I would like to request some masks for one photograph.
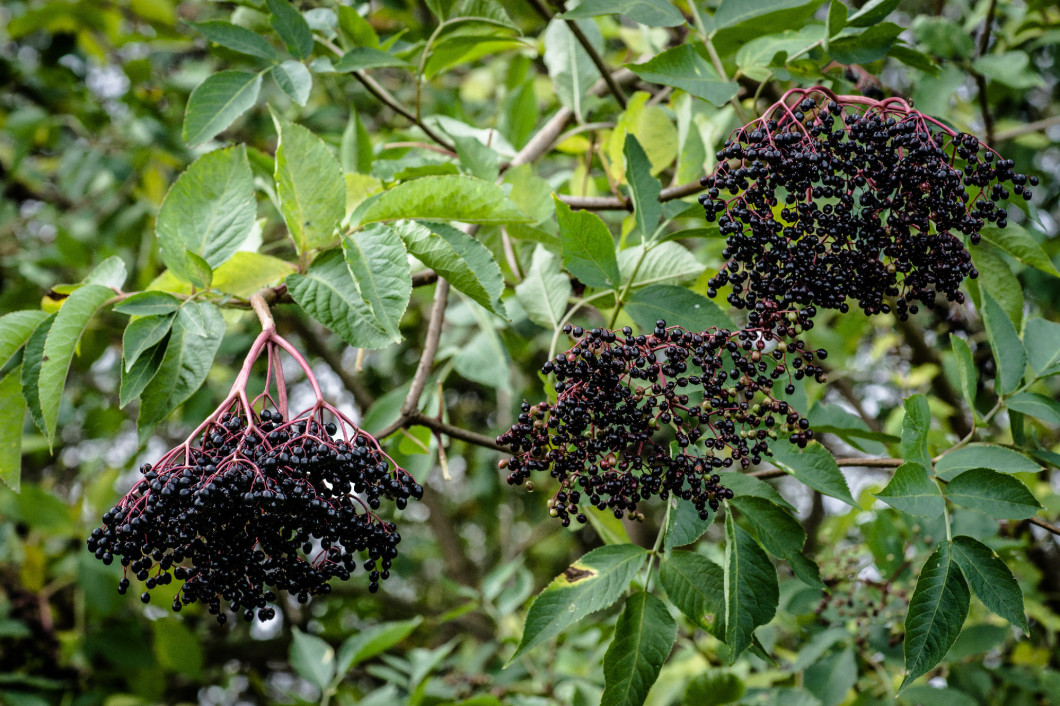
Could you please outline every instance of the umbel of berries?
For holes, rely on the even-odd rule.
[[[513,457],[500,461],[511,485],[530,483],[535,472],[547,472],[560,483],[549,512],[567,526],[573,518],[584,524],[586,506],[613,511],[616,517],[639,517],[638,503],[654,496],[688,499],[706,520],[733,491],[724,487],[720,471],[734,466],[743,469],[760,462],[781,434],[802,448],[814,436],[805,419],[772,391],[779,382],[789,392],[792,378],[808,375],[823,380],[823,372],[816,361],[824,353],[807,350],[800,341],[792,345],[777,340],[772,331],[748,329],[735,332],[717,328],[695,333],[659,320],[652,334],[634,336],[631,327],[621,330],[565,328],[565,332],[581,339],[568,351],[545,363],[541,371],[555,376],[556,403],[523,404],[519,420],[496,440],[512,449]]]
[[[810,326],[817,308],[847,310],[852,299],[867,313],[889,313],[893,298],[895,313],[903,320],[922,305],[932,309],[940,297],[961,303],[960,285],[966,276],[978,276],[963,242],[978,243],[985,224],[1006,225],[1008,214],[997,203],[1014,193],[1029,201],[1038,178],[1013,172],[1013,161],[1003,159],[973,136],[954,131],[895,97],[879,101],[859,96],[837,96],[823,87],[790,90],[760,117],[734,132],[718,155],[718,168],[702,182],[709,190],[700,197],[708,221],[717,221],[727,240],[725,267],[710,281],[710,295],[731,284],[730,304],[750,311],[748,321],[791,336]]]
[[[173,611],[200,601],[224,624],[227,609],[264,620],[273,617],[276,591],[287,591],[301,602],[330,591],[329,578],[347,579],[362,565],[373,593],[388,576],[401,539],[395,527],[375,514],[385,500],[403,509],[410,499],[421,499],[423,488],[381,450],[377,441],[324,399],[311,370],[299,352],[269,326],[256,338],[230,392],[220,406],[183,443],[164,454],[155,464],[142,466],[143,478],[103,516],[103,525],[92,532],[87,547],[107,565],[117,558],[124,569],[118,592],[126,593],[132,577],[147,583],[141,600],[150,602],[150,589],[176,581],[183,582],[172,603]],[[290,412],[280,358],[283,351],[290,355],[304,371],[316,397],[314,405],[300,412]],[[254,362],[264,357],[267,364],[265,390],[252,399],[246,390]]]

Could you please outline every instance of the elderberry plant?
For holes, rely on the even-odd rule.
[[[754,121],[734,131],[717,155],[719,165],[702,183],[709,190],[700,197],[708,221],[717,221],[727,240],[726,263],[709,284],[711,297],[730,284],[729,304],[749,310],[748,322],[791,335],[810,326],[817,307],[847,312],[852,299],[868,314],[894,312],[903,320],[923,306],[934,309],[940,296],[953,303],[965,301],[959,288],[965,277],[978,277],[961,236],[976,245],[985,224],[1007,225],[1008,211],[996,204],[1013,193],[1029,201],[1038,178],[1014,172],[1014,161],[1003,159],[972,135],[956,132],[897,98],[875,100],[859,96],[838,96],[822,87],[792,89]]]
[[[330,593],[330,578],[349,579],[363,555],[371,593],[387,578],[401,538],[395,526],[374,514],[386,499],[400,509],[423,496],[423,488],[382,450],[376,440],[324,399],[308,364],[292,345],[268,326],[253,344],[227,398],[184,442],[140,469],[144,477],[103,516],[103,525],[92,532],[87,547],[106,565],[119,556],[123,571],[118,590],[124,595],[130,586],[130,575],[146,583],[143,602],[150,602],[150,588],[183,580],[171,606],[174,612],[191,603],[204,602],[220,623],[226,622],[225,608],[241,612],[247,621],[272,619],[277,591],[288,591],[304,604],[311,595]],[[289,353],[303,369],[315,395],[315,404],[300,412],[290,413],[280,351]],[[264,391],[251,401],[246,389],[254,363],[264,354],[268,365]]]

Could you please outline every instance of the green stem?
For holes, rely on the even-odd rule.
[[[642,249],[631,275],[618,297],[607,328],[613,328],[627,296],[647,254],[650,249],[647,244],[642,243]]]
[[[650,552],[647,567],[647,574],[644,582],[645,592],[650,592],[652,573],[652,565],[659,554],[659,550],[663,542],[667,529],[672,508],[674,503],[674,499],[668,499],[666,505],[666,510],[653,547]]]
[[[703,41],[714,68],[723,81],[727,82],[730,80],[718,55],[709,36],[703,35]],[[729,102],[733,107],[741,123],[746,123],[750,121],[738,99],[738,95],[732,97]]]

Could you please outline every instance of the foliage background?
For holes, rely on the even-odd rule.
[[[561,252],[550,190],[584,206],[624,188],[624,134],[637,135],[664,187],[694,182],[713,166],[713,153],[740,120],[721,77],[703,87],[679,81],[684,65],[617,73],[625,106],[608,89],[584,92],[601,74],[543,2],[505,3],[511,24],[467,23],[433,37],[449,3],[376,2],[348,6],[368,19],[338,26],[338,3],[300,4],[319,40],[305,57],[289,53],[262,3],[11,0],[0,8],[0,312],[52,307],[94,267],[116,255],[130,272],[125,291],[145,290],[164,271],[154,223],[170,185],[200,154],[221,144],[247,144],[262,221],[256,251],[298,264],[269,192],[276,132],[267,107],[324,139],[344,169],[386,185],[434,174],[471,174],[488,180],[566,104],[576,115],[541,156],[504,177],[531,223],[481,227],[477,235],[502,268],[508,322],[454,295],[423,410],[435,414],[439,381],[449,422],[493,436],[511,423],[519,400],[543,395],[536,371],[554,342],[530,296],[516,296],[516,285],[539,276],[553,295],[571,286],[566,276],[545,271],[546,252]],[[7,703],[305,702],[372,703],[595,703],[603,688],[602,662],[619,610],[601,612],[501,670],[520,638],[528,599],[611,530],[651,547],[663,510],[652,506],[644,524],[565,530],[547,517],[546,493],[523,494],[505,486],[496,451],[449,439],[444,450],[451,480],[443,479],[436,438],[420,426],[391,436],[388,443],[429,490],[422,503],[402,513],[403,552],[383,593],[371,596],[356,578],[304,607],[287,602],[271,624],[220,628],[202,611],[173,615],[116,595],[117,566],[104,567],[83,550],[83,538],[131,483],[137,466],[169,448],[217,404],[257,327],[252,314],[226,308],[227,332],[205,383],[139,447],[133,407],[118,408],[122,315],[105,309],[84,332],[63,393],[53,450],[28,420],[23,434],[20,493],[0,488],[0,701]],[[985,139],[1024,172],[1042,175],[1031,212],[1013,215],[1033,249],[985,245],[973,251],[983,278],[968,287],[975,303],[983,286],[1015,322],[1057,321],[1060,142],[1060,11],[1051,2],[873,2],[883,15],[851,41],[820,42],[831,13],[822,2],[772,0],[742,20],[728,1],[677,5],[689,21],[671,27],[654,16],[601,14],[578,24],[609,68],[648,62],[663,51],[713,72],[703,35],[739,88],[743,115],[751,117],[791,85],[825,84],[844,94],[878,90],[911,98],[919,109]],[[775,485],[795,506],[830,596],[801,582],[782,563],[778,617],[756,633],[773,663],[747,653],[729,667],[725,645],[686,620],[648,703],[874,703],[893,698],[902,677],[903,617],[921,566],[945,532],[940,522],[902,514],[871,497],[889,482],[889,469],[848,469],[855,509],[784,477]],[[937,454],[968,432],[971,413],[948,335],[966,339],[978,369],[971,401],[983,415],[994,406],[995,361],[975,305],[899,324],[888,316],[831,317],[809,339],[831,351],[832,383],[807,391],[838,455],[900,456],[904,398],[923,392],[934,418],[928,439]],[[997,520],[974,509],[954,509],[952,526],[999,551],[1020,581],[1031,628],[1026,637],[973,600],[970,619],[940,668],[901,694],[906,703],[1060,703],[1057,638],[1060,627],[1060,557],[1054,536],[1024,521]],[[382,430],[396,418],[419,359],[433,285],[414,288],[397,343],[368,353],[358,374],[355,350],[289,302],[274,309],[282,334],[301,342],[332,399],[359,412],[368,431]],[[287,69],[271,70],[254,105],[216,138],[191,147],[182,133],[190,94],[219,70],[261,71],[272,63],[207,42],[188,22],[228,20],[263,35]],[[1060,413],[1049,407],[1037,419],[1001,409],[977,438],[1036,449],[1032,471],[1021,475],[1051,519],[1060,514],[1056,468]],[[675,249],[642,277],[700,292],[720,263],[721,240],[708,233],[691,196],[689,209],[667,207]],[[372,43],[392,59],[368,65],[369,82],[317,62]],[[421,116],[457,157],[423,147],[431,138],[379,98],[375,85]],[[621,251],[637,244],[636,217],[618,209],[601,211]],[[725,530],[719,521],[696,549],[721,564]],[[598,326],[607,319],[587,305],[573,321]],[[427,41],[435,48],[422,84],[416,80]],[[1055,378],[1043,377],[1033,391],[1055,398]],[[323,672],[337,650],[343,670]]]

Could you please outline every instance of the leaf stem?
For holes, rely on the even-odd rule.
[[[629,279],[624,286],[616,301],[614,310],[612,312],[607,328],[612,329],[623,306],[626,298],[646,257],[647,253],[651,249],[646,243],[642,242],[642,249],[634,268]]]

